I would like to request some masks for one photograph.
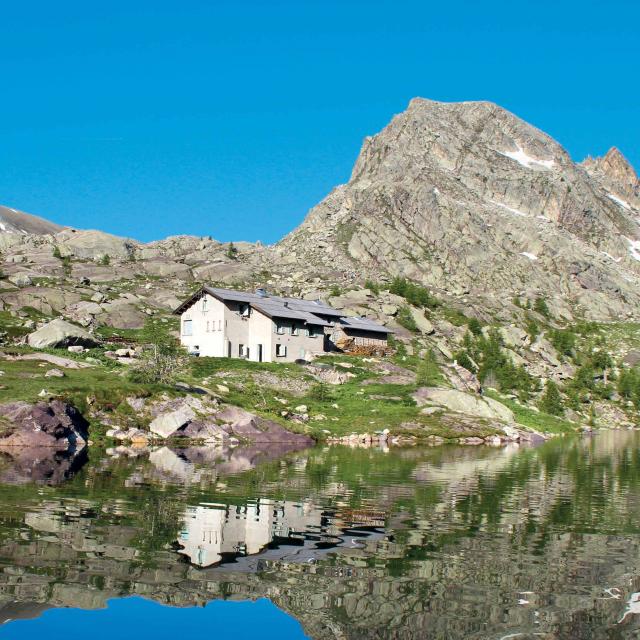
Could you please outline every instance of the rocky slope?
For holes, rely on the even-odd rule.
[[[46,234],[54,234],[61,231],[63,227],[42,218],[16,210],[10,207],[0,206],[0,232],[6,234],[35,234],[39,235]]]

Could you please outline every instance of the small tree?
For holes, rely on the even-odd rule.
[[[109,254],[106,254],[102,255],[99,261],[100,266],[101,265],[106,266],[110,265],[110,258]]]
[[[141,338],[144,343],[143,353],[139,364],[131,372],[132,379],[137,382],[168,384],[174,380],[176,374],[185,366],[186,356],[167,325],[157,320],[148,319],[141,333]]]
[[[474,336],[478,336],[482,335],[482,326],[478,319],[474,317],[468,319],[467,325],[469,330]]]
[[[534,303],[533,310],[539,313],[546,318],[550,318],[550,311],[548,307],[545,299],[541,297],[537,297]]]
[[[62,256],[59,248],[56,244],[56,246],[54,246],[52,256],[58,259],[62,259]]]
[[[408,330],[412,332],[417,333],[419,330],[418,326],[413,316],[409,307],[403,304],[399,309],[396,315],[396,321],[403,327]]]
[[[443,382],[443,377],[440,371],[439,365],[435,354],[433,350],[429,350],[418,364],[416,373],[417,375],[417,384],[421,386],[437,386]]]
[[[559,390],[554,381],[548,380],[545,386],[545,389],[539,403],[539,408],[546,413],[557,416],[562,416],[564,413],[564,407],[562,398]]]
[[[227,249],[226,254],[227,258],[233,260],[237,259],[238,251],[233,242],[230,242]]]

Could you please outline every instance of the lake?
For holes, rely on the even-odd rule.
[[[44,452],[0,452],[0,637],[5,638],[64,638],[90,632],[91,638],[171,638],[204,635],[214,638],[411,639],[463,639],[638,638],[640,631],[640,433],[606,431],[592,437],[558,438],[535,448],[450,446],[381,449],[377,448],[318,447],[300,452],[237,450],[232,454],[194,447],[183,449],[84,451],[75,456]]]

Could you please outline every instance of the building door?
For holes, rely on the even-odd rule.
[[[258,362],[262,362],[263,360],[263,348],[262,344],[258,344],[257,347],[257,360]]]

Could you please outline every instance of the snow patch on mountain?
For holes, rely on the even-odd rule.
[[[529,155],[517,144],[517,151],[498,151],[499,154],[514,160],[523,166],[530,169],[536,167],[543,167],[547,169],[551,169],[555,163],[553,160],[543,160],[535,158]]]

